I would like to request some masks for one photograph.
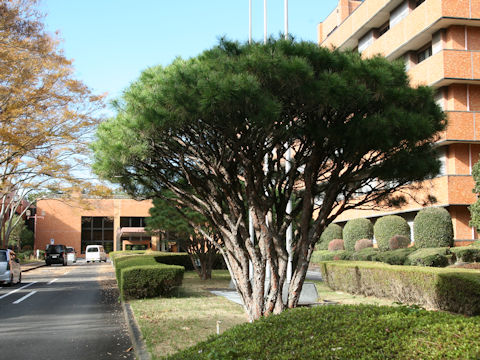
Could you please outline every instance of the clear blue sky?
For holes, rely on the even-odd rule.
[[[62,41],[61,45],[67,58],[73,59],[77,77],[97,93],[108,93],[110,99],[117,96],[148,67],[159,64],[168,65],[178,56],[185,58],[194,56],[216,44],[220,36],[225,36],[231,40],[248,41],[248,0],[64,0],[42,0],[41,10],[47,14],[45,21],[48,32],[59,30]],[[338,0],[289,0],[289,33],[298,39],[316,41],[316,25],[324,19],[336,6]],[[283,32],[283,0],[268,0],[267,23],[269,35],[277,36]],[[253,39],[259,41],[263,41],[263,0],[253,0]]]

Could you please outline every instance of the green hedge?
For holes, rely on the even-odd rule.
[[[150,265],[159,265],[159,262],[155,261],[155,256],[151,255],[141,255],[137,254],[137,255],[131,254],[133,255],[117,257],[115,261],[115,273],[119,288],[120,290],[122,287],[122,281],[121,274],[123,270],[130,267]]]
[[[190,348],[169,356],[168,360],[206,360],[219,359],[223,360],[246,359],[265,360],[276,359],[291,360],[310,359],[356,359],[371,360],[378,359],[395,360],[420,359],[424,360],[455,359],[480,359],[480,323],[477,318],[469,318],[443,312],[432,312],[404,306],[397,307],[361,306],[344,305],[346,306],[323,306],[311,308],[299,308],[286,311],[277,316],[270,316],[251,323],[247,323],[231,328],[219,336],[214,336]]]
[[[419,249],[409,254],[405,262],[405,265],[421,266],[436,267],[444,267],[455,262],[454,255],[450,252],[450,248],[442,247],[444,248],[427,248]]]
[[[414,220],[414,230],[415,246],[419,248],[445,247],[449,247],[453,246],[453,226],[451,217],[447,210],[443,208],[427,208],[418,212]]]
[[[328,245],[332,240],[337,239],[343,239],[342,231],[343,231],[341,227],[339,225],[335,224],[331,224],[327,226],[327,227],[323,232],[320,237],[320,239],[316,246],[317,250],[326,250],[328,249]]]
[[[345,250],[354,251],[354,247],[357,240],[364,239],[373,239],[373,226],[369,219],[362,218],[354,219],[348,221],[345,226],[343,230],[343,239],[345,243]]]
[[[389,242],[392,237],[396,235],[401,235],[410,238],[410,227],[405,219],[397,215],[387,215],[379,218],[376,222],[374,226],[374,235],[378,245],[378,248],[383,251],[389,250]]]
[[[349,293],[388,298],[404,303],[421,305],[431,309],[443,310],[468,315],[480,315],[480,273],[475,270],[444,268],[446,269],[436,268],[387,265],[376,262],[325,262],[320,265],[322,275],[328,286],[335,290],[345,291]]]
[[[311,263],[315,264],[319,263],[323,261],[340,260],[350,260],[353,253],[354,252],[344,250],[334,251],[322,250],[318,250],[313,252],[311,259]]]
[[[157,264],[153,265],[134,266],[125,268],[121,271],[121,282],[120,293],[124,299],[133,299],[154,297],[168,295],[176,287],[180,286],[183,279],[184,269],[182,266]]]
[[[408,256],[416,250],[415,248],[402,248],[400,249],[392,250],[378,253],[375,259],[378,261],[392,265],[404,265],[406,261]]]
[[[455,253],[456,260],[460,262],[480,262],[480,248],[476,246],[465,246],[463,247],[456,247],[450,248],[450,250],[454,255]]]
[[[377,258],[379,254],[379,250],[375,248],[365,248],[363,249],[353,253],[351,256],[351,260],[358,261],[375,261]]]

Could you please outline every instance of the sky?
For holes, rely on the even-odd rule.
[[[82,81],[97,94],[107,93],[110,100],[119,97],[129,84],[137,79],[143,70],[154,65],[169,65],[176,57],[189,58],[195,56],[217,44],[219,37],[224,36],[231,40],[247,41],[249,28],[249,0],[64,0],[41,0],[41,10],[46,14],[45,23],[47,31],[53,33],[58,30],[62,40],[60,47],[68,58],[73,60],[77,78]],[[297,39],[317,42],[317,26],[336,6],[338,0],[289,0],[289,33]],[[267,0],[267,30],[269,35],[277,36],[284,31],[284,0]],[[252,0],[252,32],[254,41],[263,41],[263,0]]]

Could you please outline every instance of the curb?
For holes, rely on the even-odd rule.
[[[123,312],[124,310],[125,319],[127,324],[128,330],[132,343],[137,360],[151,360],[151,355],[147,350],[144,342],[137,322],[133,314],[130,304],[121,301]]]
[[[26,272],[42,267],[46,266],[46,264],[44,263],[39,263],[41,264],[37,264],[32,266],[25,269],[21,269],[21,271],[22,273]]]

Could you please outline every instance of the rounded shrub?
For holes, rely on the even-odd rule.
[[[453,246],[453,226],[451,217],[447,210],[443,208],[427,208],[418,212],[414,220],[414,231],[415,245],[420,248],[443,247],[449,247]]]
[[[356,241],[362,239],[373,239],[373,226],[369,219],[362,218],[354,219],[348,221],[345,226],[343,230],[343,237],[345,244],[345,249],[348,250],[353,251],[355,246]]]
[[[343,239],[342,230],[341,226],[340,226],[336,224],[329,224],[325,229],[321,235],[317,247],[318,250],[324,250],[328,249],[328,245],[332,240],[337,239]]]
[[[328,245],[328,250],[331,251],[345,250],[344,244],[344,240],[340,239],[335,239],[331,241],[330,241]]]
[[[356,242],[354,248],[356,252],[366,248],[372,248],[373,246],[373,241],[369,239],[361,239],[357,241]]]
[[[409,237],[401,235],[394,235],[389,241],[389,249],[391,250],[402,249],[406,248],[410,245],[411,241]]]
[[[378,246],[381,251],[385,251],[389,250],[389,242],[392,237],[396,235],[400,235],[406,237],[410,240],[410,227],[405,219],[397,215],[389,215],[379,218],[376,222],[374,228],[374,233]]]

